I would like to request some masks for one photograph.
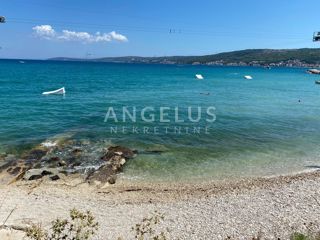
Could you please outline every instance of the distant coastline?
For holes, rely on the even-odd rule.
[[[284,49],[280,50],[272,49],[252,49],[215,54],[211,55],[197,56],[179,56],[157,57],[143,57],[135,56],[115,57],[111,57],[91,59],[60,57],[47,59],[50,61],[72,61],[99,62],[122,63],[133,63],[177,65],[181,64],[186,65],[195,65],[218,66],[243,66],[266,67],[292,67],[315,68],[320,67],[320,49],[316,48],[306,48],[302,49]]]

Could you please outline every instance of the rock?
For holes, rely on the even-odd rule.
[[[107,181],[108,183],[113,185],[114,184],[116,183],[116,176],[113,176],[109,177]]]
[[[52,156],[54,157],[50,157],[49,159],[43,159],[42,163],[47,167],[53,168],[58,166],[60,159],[60,158],[56,156]],[[34,167],[37,168],[41,168],[39,167]]]
[[[107,182],[111,184],[115,184],[116,180],[116,174],[120,172],[121,171],[124,164],[125,164],[126,160],[120,156],[116,155],[112,157],[106,165],[104,165],[97,170],[88,177],[89,180],[99,181],[103,183],[105,183]]]
[[[56,169],[29,169],[25,174],[23,178],[25,180],[35,180],[40,179],[45,176],[55,175],[59,175],[58,174],[59,171]]]
[[[126,162],[125,158],[121,158],[120,163],[121,166],[123,166]]]
[[[60,158],[56,156],[52,157],[47,161],[52,162],[59,162],[60,160]]]
[[[15,163],[11,162],[5,162],[1,164],[0,167],[0,173],[5,170],[7,169],[8,172],[8,168],[11,168],[15,166]]]
[[[81,148],[77,147],[76,147],[72,150],[72,154],[76,155],[80,155],[83,151]]]
[[[25,180],[34,180],[39,179],[43,177],[42,174],[41,174],[43,170],[39,169],[31,169],[26,172],[24,177],[22,178]]]
[[[53,173],[52,172],[47,170],[43,170],[41,174],[42,176],[53,175]]]
[[[6,156],[9,160],[12,158],[11,163],[0,165],[0,170],[7,171],[10,175],[19,176],[19,179],[30,180],[35,180],[44,178],[48,180],[56,181],[62,178],[62,169],[66,174],[77,173],[87,175],[87,180],[101,182],[102,184],[115,184],[117,175],[121,171],[128,160],[136,156],[137,152],[128,148],[120,146],[113,146],[105,150],[104,147],[107,143],[92,145],[91,143],[87,145],[81,145],[78,140],[69,144],[65,143],[64,145],[60,144],[53,146],[54,144],[38,146],[25,154],[20,159],[13,156],[11,157],[7,155]],[[92,165],[94,169],[93,171],[84,172],[85,168]],[[97,154],[100,156],[103,161],[97,162]],[[97,165],[102,167],[97,169]],[[100,154],[104,151],[107,151],[103,154]]]
[[[80,166],[81,164],[81,163],[80,159],[73,158],[69,158],[67,161],[69,162],[69,167],[73,168],[76,167]]]
[[[15,161],[16,160],[16,156],[12,154],[9,154],[4,157],[4,161],[9,162]]]
[[[12,167],[17,166],[17,161],[18,161],[16,157],[15,156],[15,155],[8,154],[10,155],[6,155],[2,160],[1,158],[0,165],[0,172],[1,172],[8,169],[8,168]]]
[[[59,167],[63,167],[67,165],[67,164],[64,160],[60,160],[58,163],[58,164]]]
[[[109,161],[112,157],[116,155],[124,157],[126,159],[130,159],[135,157],[137,152],[125,147],[119,146],[115,146],[113,147],[109,147],[107,152],[101,159],[105,161]]]
[[[29,177],[28,180],[31,181],[40,179],[44,176],[40,175],[33,175]]]
[[[89,145],[92,143],[88,140],[81,140],[80,143],[82,145]]]
[[[19,167],[11,167],[8,169],[7,170],[8,173],[12,175],[16,175],[20,173],[22,169],[22,168],[18,166]]]
[[[19,159],[16,159],[12,162],[10,162],[5,165],[1,167],[0,168],[0,172],[5,170],[8,173],[12,176],[17,177],[20,179],[22,178],[25,172],[29,169],[31,165],[27,163],[23,160]]]
[[[52,181],[56,181],[60,179],[59,175],[53,175],[55,176],[51,176],[50,178]]]
[[[24,157],[25,159],[30,161],[41,160],[47,153],[47,151],[40,149],[34,149],[32,150]]]
[[[54,168],[55,167],[60,167],[65,166],[68,164],[65,161],[60,159],[60,157],[56,156],[52,156],[54,157],[49,158],[49,160],[45,160],[44,162],[46,165]]]
[[[108,164],[101,167],[87,178],[91,182],[95,182],[97,181],[103,183],[109,182],[110,178],[116,175],[117,172],[116,172],[111,164]]]
[[[102,166],[96,171],[90,174],[87,179],[90,181],[98,181],[104,183],[115,184],[117,174],[122,171],[123,166],[124,166],[128,159],[130,159],[136,156],[137,152],[132,150],[131,149],[119,146],[114,146],[116,147],[109,147],[107,153],[103,156],[100,158],[108,163]]]

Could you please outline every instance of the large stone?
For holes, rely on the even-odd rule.
[[[8,154],[10,155],[3,156],[3,157],[0,161],[0,172],[1,172],[8,169],[8,168],[12,167],[17,166],[18,159],[14,156],[16,155]]]
[[[28,154],[24,156],[24,159],[31,161],[35,161],[40,160],[47,154],[47,151],[46,150],[38,149],[35,149],[31,150]]]
[[[120,146],[111,146],[113,147],[109,147],[107,152],[101,159],[105,161],[109,161],[111,159],[116,155],[121,156],[126,159],[130,159],[135,157],[137,153],[137,151],[132,150],[128,148]]]
[[[107,162],[106,164],[101,167],[96,171],[90,174],[88,177],[89,182],[99,182],[104,183],[115,184],[117,174],[122,171],[123,166],[124,166],[128,159],[130,159],[136,156],[137,152],[125,147],[119,146],[115,146],[113,147],[109,147],[107,152],[101,159]]]
[[[15,175],[19,174],[22,170],[23,169],[19,166],[15,167],[11,167],[7,169],[7,172],[10,174],[15,176]]]
[[[94,172],[88,177],[89,181],[98,181],[104,183],[106,183],[115,184],[116,180],[116,175],[120,172],[121,172],[123,166],[126,162],[125,158],[122,158],[124,157],[117,155],[115,155],[109,159],[108,163],[99,168],[98,170]]]
[[[54,156],[47,159],[42,160],[42,162],[45,166],[50,168],[61,167],[65,166],[68,164],[65,161],[60,159],[60,157],[56,156]]]
[[[72,154],[77,156],[80,155],[83,151],[80,147],[76,147],[72,149]]]
[[[49,178],[53,181],[56,181],[60,179],[59,175],[54,175]]]
[[[50,168],[52,169],[47,168],[43,168],[41,169],[31,169],[26,172],[23,178],[25,180],[35,180],[40,179],[45,176],[51,176],[60,174],[58,169]]]

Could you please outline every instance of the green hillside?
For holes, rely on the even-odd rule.
[[[240,63],[251,64],[256,62],[260,64],[277,64],[281,62],[296,61],[307,64],[316,65],[320,65],[320,49],[316,48],[306,48],[304,49],[274,50],[272,49],[253,49],[229,52],[222,53],[210,55],[198,56],[181,56],[159,57],[138,57],[134,56],[120,57],[111,57],[87,60],[81,59],[59,58],[49,59],[52,60],[63,60],[84,61],[107,62],[116,62],[139,63],[165,63],[188,64],[192,64],[196,63],[205,64],[216,63],[220,62],[224,64],[238,64]]]

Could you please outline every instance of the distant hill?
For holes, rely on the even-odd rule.
[[[320,49],[316,48],[306,48],[304,49],[290,49],[286,50],[262,49],[252,49],[215,54],[211,55],[197,56],[182,56],[160,57],[139,57],[135,56],[119,57],[110,57],[86,60],[88,59],[60,58],[54,58],[48,60],[65,61],[83,61],[106,62],[136,63],[181,64],[195,64],[218,65],[265,65],[288,66],[320,66]]]

